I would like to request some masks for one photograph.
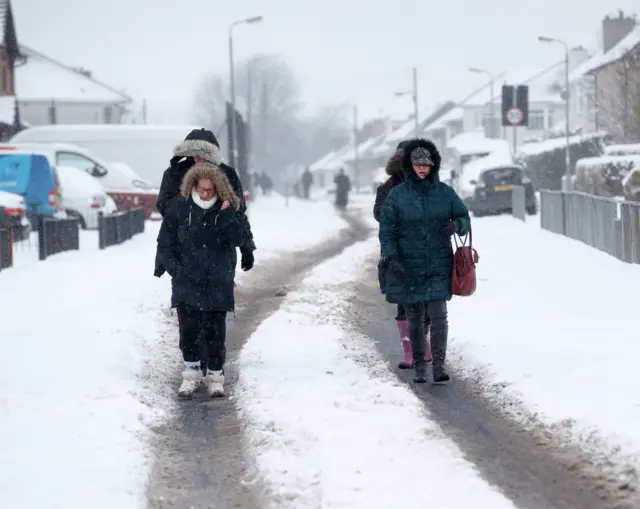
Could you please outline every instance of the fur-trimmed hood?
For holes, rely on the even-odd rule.
[[[197,163],[188,170],[183,179],[181,184],[180,193],[184,198],[188,200],[194,187],[198,181],[204,178],[212,180],[216,188],[217,195],[222,202],[227,201],[233,206],[234,210],[239,210],[241,202],[239,198],[234,192],[227,178],[221,170],[216,165],[205,163]]]
[[[222,162],[222,156],[218,147],[214,144],[204,140],[194,139],[190,139],[182,142],[173,149],[174,157],[193,157],[198,156],[202,158],[206,161],[219,166]]]
[[[419,146],[428,150],[434,163],[426,180],[433,181],[439,181],[439,173],[441,162],[441,156],[436,146],[432,141],[421,138],[412,140],[404,147],[403,154],[403,161],[402,166],[405,174],[413,177],[415,176],[410,159],[411,152]]]
[[[386,174],[392,177],[397,176],[403,178],[402,172],[403,168],[403,150],[397,151],[391,156],[386,165]]]

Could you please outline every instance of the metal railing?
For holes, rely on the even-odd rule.
[[[98,224],[99,234],[99,248],[104,249],[111,246],[120,244],[138,234],[144,232],[145,222],[145,210],[141,207],[137,207],[126,211],[122,211],[109,215],[104,215],[101,211],[99,214]]]
[[[526,187],[518,185],[514,185],[512,189],[512,216],[523,221],[526,221],[527,212],[526,197]]]
[[[13,238],[12,232],[10,228],[0,228],[0,271],[9,268],[13,266]]]
[[[580,241],[626,262],[640,264],[640,203],[622,201],[575,192],[570,193],[542,190],[540,194],[541,200],[541,228]]]
[[[65,251],[76,250],[80,250],[79,242],[80,238],[79,231],[80,226],[78,220],[74,218],[68,219],[58,219],[41,216],[38,217],[38,244],[39,260],[44,260],[48,257]]]

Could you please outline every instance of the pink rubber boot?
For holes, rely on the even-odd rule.
[[[426,339],[426,344],[425,359],[428,363],[433,361],[430,343],[430,331],[431,330],[427,329],[426,334],[425,341]]]
[[[397,324],[400,334],[401,342],[403,349],[403,359],[398,365],[398,369],[412,369],[414,364],[413,361],[412,350],[410,342],[408,337],[407,322],[406,320],[397,320]]]

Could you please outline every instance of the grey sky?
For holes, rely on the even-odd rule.
[[[71,65],[82,65],[94,71],[95,76],[136,96],[173,99],[188,105],[202,77],[213,70],[228,72],[227,27],[234,20],[254,15],[264,15],[263,24],[237,27],[234,38],[238,60],[257,52],[281,53],[297,71],[306,100],[311,104],[356,101],[364,118],[384,112],[404,116],[411,111],[410,98],[395,98],[393,92],[411,88],[411,66],[419,67],[421,106],[450,98],[457,99],[482,82],[482,77],[468,73],[468,66],[482,67],[499,72],[514,66],[543,67],[563,58],[561,46],[539,44],[536,36],[544,34],[593,48],[598,44],[602,17],[621,8],[628,12],[639,12],[640,0],[546,0],[524,1],[492,0],[324,0],[318,1],[282,0],[13,0],[19,41]]]

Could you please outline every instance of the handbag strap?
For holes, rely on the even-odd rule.
[[[470,229],[468,234],[464,236],[464,240],[459,234],[455,234],[454,239],[456,247],[456,250],[457,248],[466,246],[467,240],[469,241],[469,246],[472,250],[473,249],[472,242],[472,232]],[[461,245],[458,244],[458,239],[460,239]]]

